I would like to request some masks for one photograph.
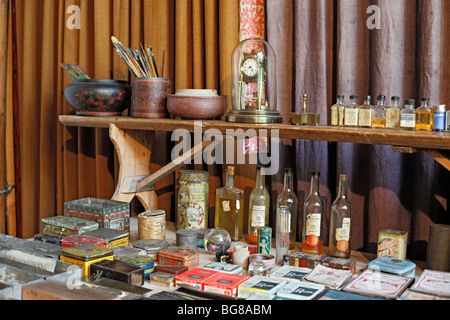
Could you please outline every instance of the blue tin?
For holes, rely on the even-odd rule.
[[[271,250],[272,230],[273,229],[267,226],[263,226],[258,228],[258,234],[257,241],[258,253],[263,254],[270,254]]]
[[[150,274],[154,272],[154,259],[151,257],[147,255],[130,255],[119,258],[119,261],[128,264],[138,267],[140,267],[144,269],[144,279],[148,280],[150,278]]]
[[[383,256],[372,261],[368,263],[368,269],[383,272],[399,275],[410,278],[415,278],[415,272],[416,264],[412,262],[391,257],[387,256]]]

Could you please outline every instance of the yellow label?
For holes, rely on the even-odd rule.
[[[83,261],[61,255],[60,258],[61,261],[73,264],[82,267],[82,276],[86,276],[90,274],[90,265],[97,262],[104,260],[108,260],[113,261],[113,255],[96,259],[89,261]]]
[[[108,245],[107,247],[110,248],[122,246],[127,246],[129,245],[129,241],[128,237],[125,237],[123,238],[111,241]]]

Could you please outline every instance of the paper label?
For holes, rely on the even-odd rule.
[[[345,118],[344,116],[346,126],[357,126],[358,122],[358,109],[347,109],[346,107],[345,112]]]
[[[372,109],[360,109],[359,111],[359,115],[358,119],[359,123],[359,126],[369,127],[371,126],[372,114]]]
[[[314,235],[318,237],[320,237],[321,217],[321,213],[311,213],[307,215],[306,224],[306,236]]]
[[[222,201],[222,203],[223,211],[228,212],[231,210],[230,205],[230,201],[226,200]]]
[[[252,208],[251,217],[251,226],[254,227],[264,226],[265,224],[265,215],[266,209],[265,211],[265,206],[258,206],[254,205]]]

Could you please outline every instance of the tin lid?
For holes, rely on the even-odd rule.
[[[118,260],[121,261],[121,262],[145,268],[152,268],[154,265],[154,259],[151,257],[147,255],[129,255],[123,257]]]
[[[267,226],[263,226],[258,228],[258,232],[262,234],[268,234],[272,233],[272,228],[271,228]]]
[[[368,267],[373,270],[377,270],[383,272],[391,273],[399,275],[403,275],[408,273],[415,269],[416,265],[415,263],[408,261],[390,257],[388,256],[384,256],[373,260],[368,263]]]
[[[62,239],[62,243],[73,245],[88,244],[88,243],[101,246],[102,245],[106,246],[108,242],[104,239],[97,237],[86,235],[82,234],[84,235],[71,235],[67,236]]]
[[[121,230],[106,228],[100,228],[98,229],[86,232],[84,235],[92,236],[95,237],[102,238],[109,242],[113,240],[119,239],[121,238],[128,237],[130,232]]]
[[[179,172],[179,181],[194,182],[208,182],[209,180],[209,172],[205,171],[197,170],[185,170]]]
[[[111,248],[112,249],[114,258],[119,259],[122,257],[130,255],[146,255],[147,253],[145,250],[136,248],[129,246],[120,246]]]
[[[113,254],[111,249],[91,244],[83,244],[73,247],[69,248],[65,248],[61,251],[61,255],[79,260],[85,261],[89,261],[95,259],[110,256]]]
[[[191,249],[175,246],[170,246],[159,251],[159,255],[162,256],[173,258],[179,260],[190,260],[195,257],[199,255],[198,251]]]
[[[98,223],[91,221],[73,217],[65,216],[55,216],[53,217],[44,218],[40,221],[44,224],[62,227],[72,230],[81,230],[87,228],[95,228],[95,225],[98,229]]]
[[[158,253],[161,249],[167,248],[169,245],[168,241],[157,239],[141,239],[133,243],[133,247],[145,250],[147,253],[154,254]]]
[[[87,198],[79,199],[72,201],[64,203],[64,210],[74,210],[87,213],[92,213],[102,215],[107,215],[119,212],[125,211],[129,211],[130,205],[128,202],[115,201],[113,200],[89,197]]]
[[[150,210],[139,214],[138,217],[141,218],[146,219],[153,218],[155,217],[164,215],[164,217],[166,213],[165,210],[158,209],[160,210]]]
[[[437,112],[444,112],[445,114],[446,110],[446,105],[438,105],[434,106],[434,111]]]

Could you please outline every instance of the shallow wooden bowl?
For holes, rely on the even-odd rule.
[[[167,100],[167,109],[169,113],[176,117],[179,117],[183,119],[196,120],[205,120],[218,118],[225,114],[227,110],[227,96],[210,95],[200,96],[195,96],[181,95],[175,94],[177,95],[168,95]]]

